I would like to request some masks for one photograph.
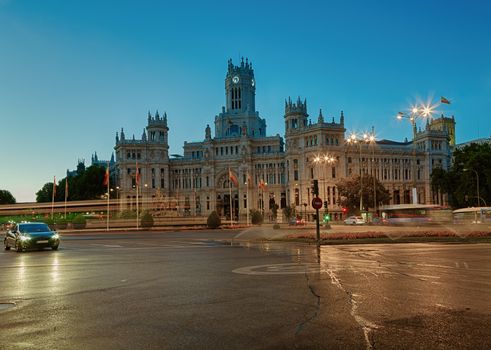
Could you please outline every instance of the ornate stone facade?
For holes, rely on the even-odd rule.
[[[430,186],[430,176],[433,168],[438,167],[448,168],[450,160],[449,134],[447,128],[436,127],[436,122],[428,123],[425,130],[415,131],[414,141],[398,142],[384,140],[353,146],[346,142],[345,118],[342,111],[338,120],[325,121],[321,110],[316,123],[312,123],[307,112],[307,100],[285,100],[285,135],[268,136],[266,130],[266,120],[261,117],[255,107],[256,82],[251,62],[242,60],[237,67],[229,60],[225,81],[226,105],[214,119],[215,134],[213,138],[210,126],[206,125],[203,142],[184,142],[184,156],[169,156],[167,115],[148,114],[147,126],[144,130],[140,139],[127,139],[123,130],[116,136],[116,170],[123,208],[135,209],[137,181],[136,170],[138,165],[139,179],[138,196],[144,208],[151,208],[165,215],[207,215],[214,210],[229,219],[231,207],[235,217],[244,220],[249,209],[259,209],[268,214],[275,203],[281,209],[288,205],[294,205],[298,213],[311,214],[311,181],[318,178],[320,185],[320,197],[328,202],[328,207],[334,219],[341,219],[342,211],[338,204],[339,196],[336,185],[341,178],[358,174],[374,173],[390,192],[394,204],[412,202],[412,189],[416,188],[418,203],[435,203],[443,199],[433,198]]]

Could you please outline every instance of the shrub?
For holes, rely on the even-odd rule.
[[[256,225],[260,225],[262,224],[264,219],[262,214],[259,210],[251,209],[251,220],[252,224]]]
[[[55,219],[55,228],[58,229],[66,229],[67,227],[67,220],[64,218],[57,218],[59,219]]]
[[[213,229],[219,228],[221,224],[221,220],[216,211],[214,211],[210,213],[207,219],[207,227]]]
[[[72,224],[74,229],[84,229],[86,226],[87,221],[85,217],[82,215],[78,215],[73,219]]]
[[[55,223],[53,219],[49,218],[45,218],[44,220],[43,218],[43,222],[47,224],[50,228],[51,229],[53,230],[55,227]]]
[[[120,218],[123,219],[132,219],[136,218],[136,211],[125,210],[120,213]]]
[[[154,223],[154,220],[152,216],[149,212],[145,212],[141,219],[141,227],[144,228],[149,228],[153,227]]]

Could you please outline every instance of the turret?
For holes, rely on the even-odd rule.
[[[322,109],[320,109],[318,119],[318,124],[322,124],[324,123],[324,119],[322,113]]]
[[[148,133],[148,142],[154,142],[167,144],[168,140],[168,135],[167,116],[165,111],[164,113],[164,117],[161,119],[157,110],[154,117],[150,115],[148,120],[148,124],[146,128],[146,132]],[[147,136],[144,130],[144,135],[142,135],[142,140],[144,136],[146,142]]]
[[[308,114],[307,113],[307,103],[305,98],[303,103],[299,96],[296,103],[292,102],[290,97],[285,101],[285,116],[284,114],[285,121],[285,125],[286,133],[296,129],[303,128],[307,127]]]
[[[234,66],[231,59],[228,62],[228,68],[225,80],[226,100],[226,111],[233,113],[243,113],[247,111],[251,113],[255,113],[255,91],[256,87],[252,65],[246,57],[245,64],[243,57],[241,60],[240,66]]]

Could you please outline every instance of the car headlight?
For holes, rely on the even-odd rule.
[[[23,241],[29,241],[31,238],[32,237],[26,236],[20,236],[20,240]]]
[[[52,239],[59,239],[59,234],[55,233],[52,237]]]

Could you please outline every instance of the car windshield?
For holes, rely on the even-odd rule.
[[[29,233],[42,232],[46,232],[50,231],[49,227],[45,224],[43,223],[38,223],[34,224],[23,224],[19,225],[19,231],[22,233]]]

